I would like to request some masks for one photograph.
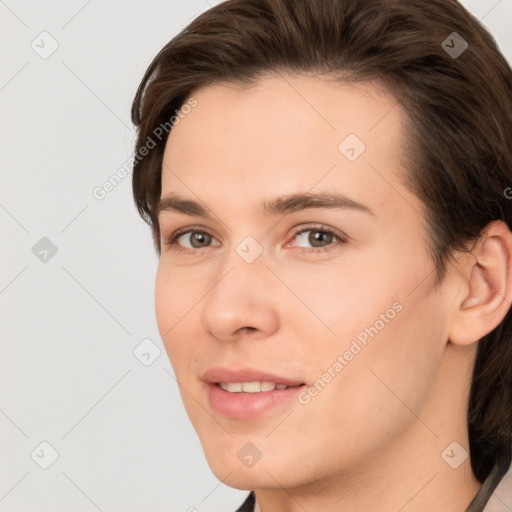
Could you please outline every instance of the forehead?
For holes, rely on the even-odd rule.
[[[336,188],[362,199],[372,197],[374,203],[387,201],[398,192],[392,188],[400,186],[400,177],[406,170],[402,168],[404,115],[396,98],[378,83],[346,84],[322,77],[293,74],[265,76],[251,86],[218,83],[199,89],[191,95],[197,102],[171,131],[166,144],[162,172],[162,196],[171,190],[187,196],[199,191],[205,200],[210,197],[228,201],[244,196],[273,196],[280,187],[287,193],[304,192],[315,187],[325,189]]]

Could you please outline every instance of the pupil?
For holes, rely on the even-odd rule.
[[[206,235],[203,233],[197,233],[193,235],[192,245],[195,247],[200,247],[204,245],[204,243],[207,239],[207,235]],[[195,245],[196,242],[200,243],[198,244],[200,245]]]
[[[318,231],[314,231],[310,233],[310,238],[309,242],[310,242],[312,246],[316,247],[322,244],[322,242],[326,242],[325,237],[330,242],[329,237],[333,237],[330,234]]]

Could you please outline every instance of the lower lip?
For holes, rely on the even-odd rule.
[[[215,411],[226,417],[241,419],[250,419],[256,417],[296,396],[299,391],[304,388],[305,385],[280,390],[276,390],[254,393],[236,392],[232,393],[224,390],[216,384],[208,384],[209,401]]]

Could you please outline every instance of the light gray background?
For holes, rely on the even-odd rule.
[[[0,67],[1,151],[0,223],[2,240],[0,281],[1,327],[0,448],[0,511],[10,511],[222,511],[234,511],[248,493],[224,486],[210,471],[197,438],[183,408],[173,373],[158,333],[154,314],[153,291],[157,259],[152,247],[149,229],[136,214],[131,195],[131,174],[100,201],[91,192],[124,165],[133,152],[134,132],[130,120],[130,106],[139,81],[154,55],[191,20],[217,2],[202,0],[141,1],[101,0],[36,1],[0,0],[1,63]],[[512,0],[468,0],[463,2],[492,32],[508,60],[512,63]],[[46,245],[34,246],[45,236],[58,248],[56,254],[45,253]],[[52,462],[52,449],[41,442],[49,443],[59,456],[46,470],[40,466]],[[135,348],[148,337],[139,351],[150,355],[135,357]],[[44,54],[56,40],[58,47],[49,57]]]

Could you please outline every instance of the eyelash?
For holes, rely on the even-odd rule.
[[[214,236],[206,230],[194,226],[178,230],[164,240],[165,247],[179,252],[190,253],[197,253],[200,248],[193,249],[182,247],[176,242],[178,238],[185,234],[198,233],[207,235],[214,238]],[[292,238],[294,238],[303,233],[308,231],[319,232],[325,234],[332,235],[341,244],[347,243],[346,237],[340,233],[332,229],[322,225],[310,225],[293,231]],[[326,252],[332,249],[336,244],[334,240],[332,243],[325,247],[316,248],[294,247],[298,251],[303,254],[320,253]],[[204,248],[212,247],[210,245]]]

